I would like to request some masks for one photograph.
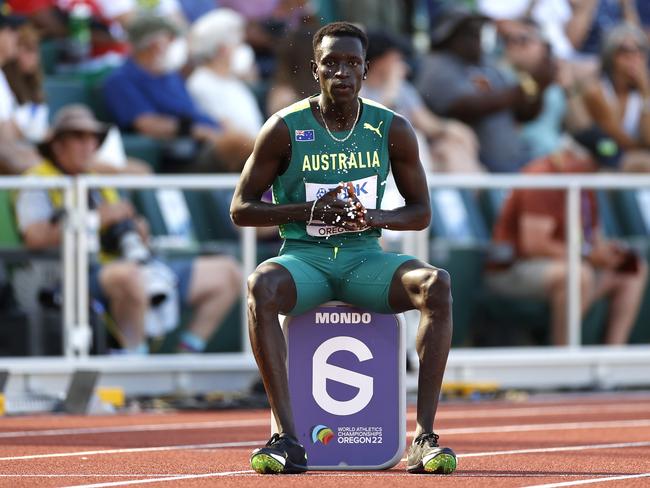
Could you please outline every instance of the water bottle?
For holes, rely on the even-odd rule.
[[[84,3],[76,3],[70,12],[69,19],[69,30],[70,52],[71,56],[74,61],[79,62],[86,60],[90,56],[91,40],[90,24],[92,13],[90,6]]]

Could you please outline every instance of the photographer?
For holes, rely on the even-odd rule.
[[[239,265],[229,256],[200,257],[190,261],[166,264],[152,258],[147,245],[148,232],[146,222],[137,215],[130,203],[120,200],[116,192],[108,188],[89,192],[89,208],[97,223],[101,247],[90,251],[100,251],[100,262],[91,264],[89,284],[91,297],[106,309],[117,326],[117,339],[127,353],[147,353],[146,336],[160,336],[177,325],[179,302],[190,305],[195,313],[193,319],[181,338],[180,350],[197,352],[201,351],[239,295],[241,276]],[[57,113],[48,138],[39,148],[45,159],[25,174],[38,176],[77,175],[87,173],[98,145],[106,133],[106,127],[95,119],[91,112],[83,105],[68,105]],[[60,246],[61,237],[63,197],[61,191],[30,190],[20,192],[17,196],[15,206],[17,221],[26,246],[35,250]],[[91,232],[89,243],[97,242],[96,233]]]

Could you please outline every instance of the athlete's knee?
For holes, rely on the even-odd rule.
[[[262,307],[266,310],[270,308],[277,308],[278,301],[277,296],[279,285],[276,273],[270,269],[259,269],[250,275],[247,281],[248,295],[248,307],[255,309]]]
[[[452,302],[451,287],[451,278],[448,272],[443,269],[438,268],[427,270],[425,279],[421,282],[420,287],[421,294],[423,301],[423,305],[430,310],[450,307]]]

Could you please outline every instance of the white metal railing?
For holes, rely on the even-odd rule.
[[[74,252],[75,246],[75,231],[76,225],[74,211],[73,186],[73,179],[69,177],[49,177],[45,178],[34,176],[8,176],[0,178],[0,189],[5,190],[58,190],[63,192],[63,198],[65,213],[65,217],[63,221],[63,232],[61,246],[63,302],[62,306],[63,336],[63,349],[66,356],[71,357],[74,353],[74,347],[71,338],[76,337],[75,328],[77,322],[75,318],[75,266]]]
[[[88,215],[87,198],[80,198],[87,194],[89,189],[107,187],[119,189],[161,189],[168,188],[194,190],[225,189],[233,189],[240,178],[236,175],[191,175],[104,176],[86,175],[76,179],[76,193],[78,203],[79,221],[84,222]],[[90,338],[90,326],[88,316],[88,257],[85,227],[81,224],[77,229],[79,245],[77,249],[78,274],[77,274],[79,294],[77,312],[77,330],[86,330],[86,336]],[[256,228],[242,228],[241,238],[242,252],[242,264],[244,275],[247,276],[254,271],[256,264]],[[250,353],[250,344],[247,338],[247,319],[246,300],[243,300],[241,313],[242,341],[241,347],[244,353]],[[91,342],[87,341],[84,348],[79,349],[78,354],[83,357],[88,356]],[[245,280],[242,286],[242,296],[246,296],[246,285]]]
[[[596,174],[530,175],[517,174],[509,175],[440,175],[428,174],[427,179],[429,188],[444,188],[448,187],[472,189],[526,188],[533,189],[565,189],[567,193],[566,218],[567,256],[568,267],[567,280],[568,299],[567,304],[568,348],[576,348],[581,346],[580,277],[581,250],[580,193],[581,189],[632,189],[650,186],[650,174]]]
[[[172,188],[198,190],[234,188],[238,180],[238,175],[166,175],[144,176],[87,176],[71,178],[0,177],[0,189],[58,188],[64,191],[64,200],[68,216],[64,228],[63,251],[63,264],[64,298],[63,309],[64,351],[67,358],[88,356],[91,336],[88,315],[88,265],[87,238],[85,224],[88,212],[86,195],[90,188],[109,187],[123,189],[149,189]],[[431,174],[427,177],[429,188],[458,188],[475,189],[498,188],[527,188],[566,189],[568,197],[567,214],[568,258],[568,306],[569,348],[579,348],[581,341],[580,292],[579,274],[580,258],[580,189],[626,189],[650,187],[650,175],[520,175],[445,175]],[[256,264],[256,229],[243,227],[241,237],[243,269],[245,277],[254,271]],[[405,232],[402,244],[404,250],[424,260],[428,260],[429,235],[428,231]],[[246,301],[244,298],[242,309],[242,349],[246,355],[250,354],[250,346],[247,337],[246,314]],[[246,283],[242,287],[242,297],[246,296]]]

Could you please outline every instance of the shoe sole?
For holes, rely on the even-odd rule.
[[[253,470],[260,474],[297,474],[305,472],[308,468],[305,466],[296,465],[288,461],[286,465],[283,464],[269,454],[265,453],[260,453],[252,456],[250,463]]]
[[[424,466],[421,461],[417,465],[411,466],[407,466],[407,472],[415,474],[450,474],[454,472],[457,466],[457,458],[452,454],[442,452],[428,461]]]
[[[281,474],[284,470],[285,466],[281,463],[268,454],[261,453],[254,455],[251,459],[251,466],[253,470],[260,474]]]
[[[457,461],[454,455],[442,453],[429,460],[424,466],[424,471],[428,473],[441,474],[450,474],[454,472],[457,465]]]

